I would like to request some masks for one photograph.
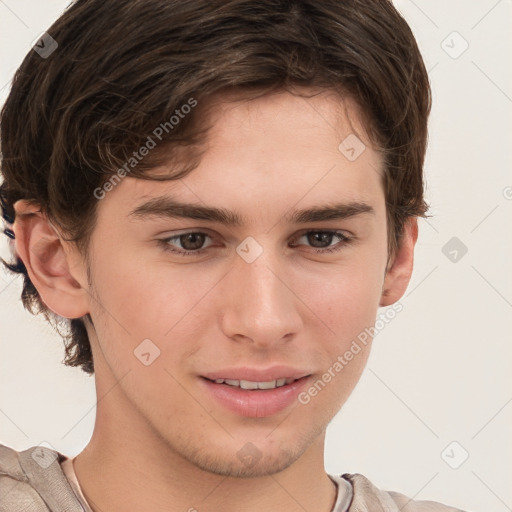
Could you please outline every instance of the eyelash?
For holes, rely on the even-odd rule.
[[[334,246],[320,249],[316,248],[312,248],[315,253],[320,254],[332,253],[340,251],[345,246],[353,241],[353,237],[350,237],[339,231],[327,230],[310,230],[301,234],[298,238],[301,238],[306,235],[313,233],[325,233],[333,235],[339,238],[340,242]],[[209,248],[199,249],[194,251],[180,250],[173,249],[169,244],[170,241],[177,240],[183,236],[191,234],[198,234],[205,235],[210,238],[213,238],[205,232],[189,231],[163,239],[157,240],[164,250],[180,256],[201,255]]]

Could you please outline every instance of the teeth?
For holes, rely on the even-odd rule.
[[[243,389],[258,389],[260,384],[264,384],[265,385],[270,384],[269,386],[264,388],[264,389],[268,389],[274,387],[275,387],[275,381],[268,383],[261,383],[243,380],[241,380],[239,384],[239,386]]]
[[[293,383],[296,379],[290,378],[281,378],[276,380],[271,381],[259,382],[243,380],[223,379],[215,379],[215,383],[220,384],[226,384],[231,386],[249,390],[262,389],[262,390],[269,389],[273,389],[277,387],[281,387],[287,384]]]

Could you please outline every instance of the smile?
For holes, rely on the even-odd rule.
[[[221,377],[208,378],[204,377],[200,379],[201,384],[208,397],[225,410],[229,410],[238,416],[253,418],[269,417],[281,413],[297,404],[298,396],[310,382],[312,375],[307,375],[302,377],[282,377],[271,380],[254,380],[219,378]]]
[[[244,380],[224,379],[216,379],[212,382],[219,384],[224,384],[235,387],[247,390],[264,390],[273,389],[284,386],[293,382],[298,379],[290,378],[281,378],[276,380],[261,382]]]

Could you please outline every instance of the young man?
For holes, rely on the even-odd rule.
[[[0,445],[0,510],[173,511],[445,511],[456,510],[433,502],[413,502],[401,494],[378,490],[363,475],[327,475],[322,462],[326,427],[354,389],[369,355],[372,328],[378,307],[394,305],[402,296],[411,276],[418,217],[426,214],[422,178],[430,98],[427,74],[410,29],[389,1],[337,0],[143,0],[85,0],[74,2],[27,56],[16,76],[2,115],[2,207],[15,258],[8,268],[24,275],[23,304],[54,322],[70,319],[65,363],[95,375],[97,394],[96,424],[90,443],[73,459],[40,446],[21,452]]]

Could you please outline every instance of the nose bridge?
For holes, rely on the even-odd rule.
[[[224,310],[222,315],[223,329],[228,336],[241,336],[252,339],[254,343],[265,344],[277,341],[288,335],[297,332],[300,327],[301,321],[299,313],[296,308],[296,301],[293,294],[284,283],[286,279],[285,265],[269,250],[264,250],[255,260],[248,262],[242,257],[235,258],[232,270],[228,274],[223,293],[225,293]]]

